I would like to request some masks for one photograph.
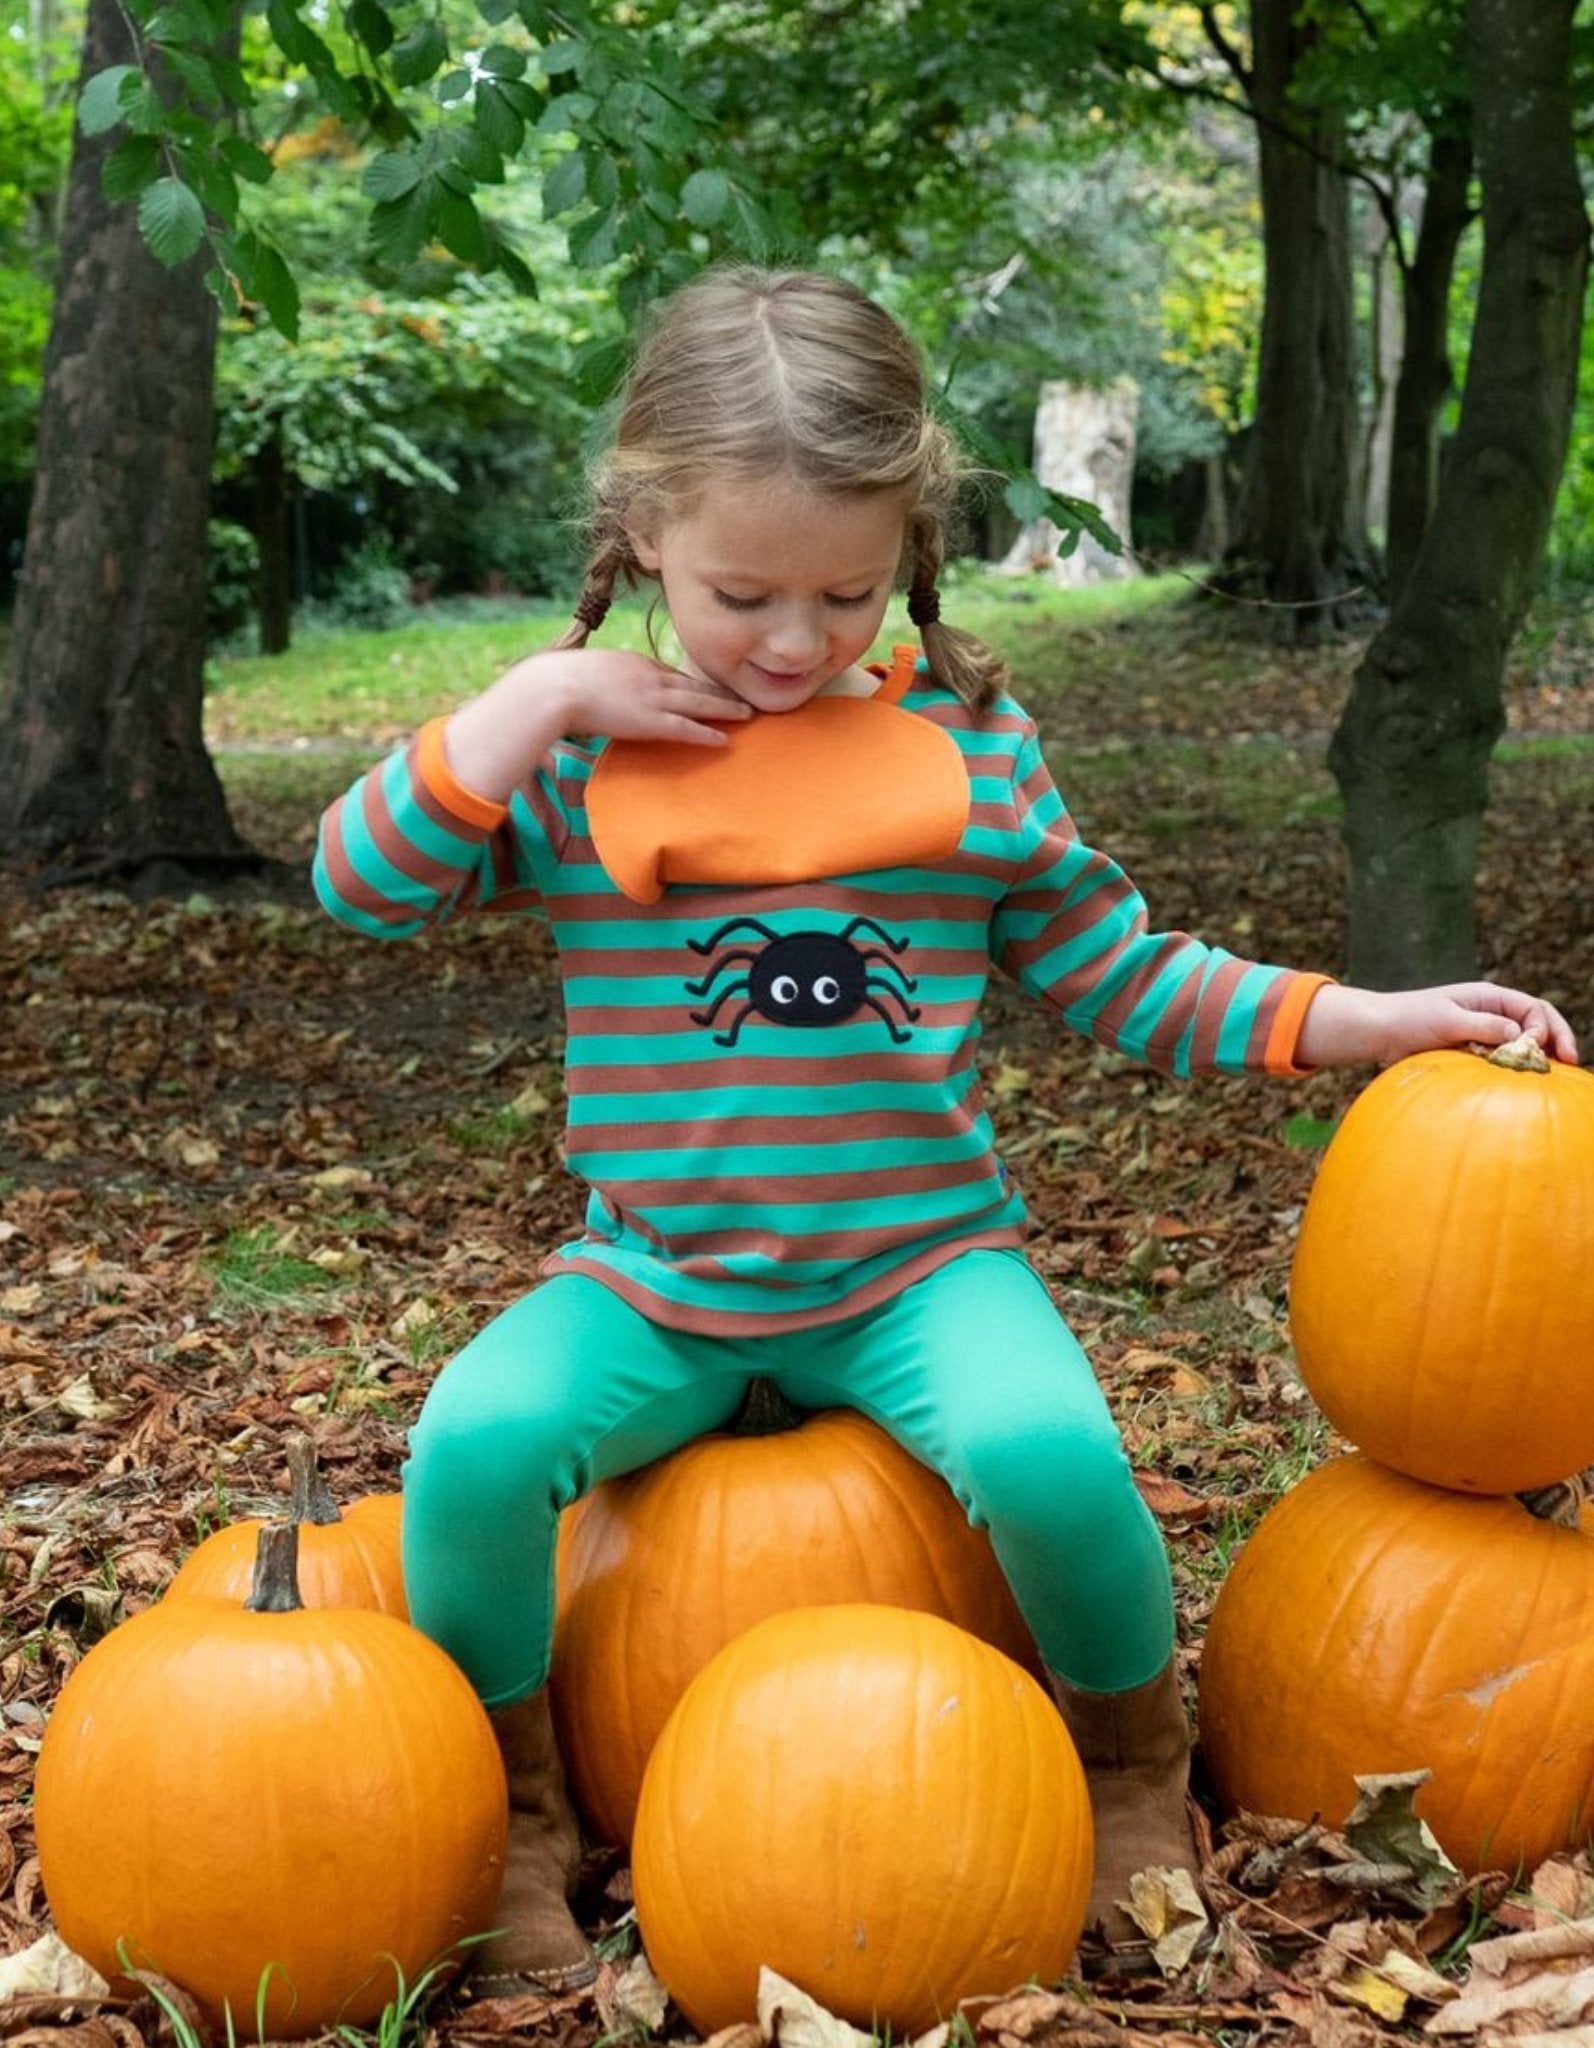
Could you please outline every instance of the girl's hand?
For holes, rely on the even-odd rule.
[[[507,673],[514,677],[518,670],[546,672],[543,688],[557,687],[567,708],[562,733],[582,736],[672,741],[718,747],[726,742],[723,725],[750,716],[752,707],[730,690],[639,653],[590,647],[534,657]],[[558,683],[552,682],[557,663]]]
[[[543,652],[518,661],[447,721],[445,747],[450,769],[465,787],[490,801],[501,802],[533,771],[557,740],[568,735],[670,741],[713,747],[725,745],[724,725],[750,716],[750,707],[726,688],[671,668],[641,653],[591,647]]]
[[[1538,1041],[1552,1058],[1574,1064],[1579,1060],[1576,1039],[1567,1021],[1551,1003],[1516,990],[1481,981],[1420,990],[1381,992],[1330,984],[1320,988],[1308,1007],[1295,1053],[1301,1065],[1324,1066],[1371,1061],[1387,1063],[1414,1052],[1440,1047],[1502,1044],[1525,1033]]]

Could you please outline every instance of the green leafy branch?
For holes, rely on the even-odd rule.
[[[1057,530],[1056,555],[1060,560],[1072,556],[1087,533],[1109,556],[1123,556],[1125,543],[1094,502],[1063,493],[1041,481],[1032,467],[1015,449],[989,432],[974,416],[961,409],[944,388],[933,396],[934,410],[957,440],[976,457],[989,477],[1002,483],[1002,502],[1023,527],[1045,518]]]
[[[380,144],[363,173],[372,248],[397,267],[434,244],[479,272],[501,271],[520,291],[535,291],[532,269],[480,203],[481,188],[504,184],[512,161],[525,155],[547,164],[541,191],[546,216],[564,218],[571,259],[584,268],[619,266],[622,311],[685,277],[717,243],[757,256],[769,253],[787,229],[778,209],[714,159],[713,119],[687,88],[679,58],[663,35],[579,3],[555,7],[542,0],[478,0],[477,12],[492,38],[482,47],[456,48],[447,21],[431,12],[413,20],[414,0],[344,0],[335,19],[344,52],[309,18],[306,0],[265,0],[264,25],[289,69],[307,78],[322,109]],[[228,311],[255,302],[284,335],[298,336],[299,290],[276,242],[246,216],[243,187],[270,184],[274,158],[240,130],[258,102],[227,38],[237,38],[234,0],[124,0],[135,60],[106,68],[87,81],[77,111],[87,135],[126,130],[104,164],[106,195],[135,203],[143,239],[162,263],[183,263],[207,241],[215,260],[207,280]]]

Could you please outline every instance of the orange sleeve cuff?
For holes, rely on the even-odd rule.
[[[426,788],[445,808],[462,821],[487,831],[495,830],[508,814],[506,806],[483,797],[468,788],[456,778],[448,762],[444,740],[446,717],[438,717],[422,727],[416,738],[416,766],[420,779]]]
[[[1320,989],[1333,983],[1333,977],[1322,974],[1295,972],[1274,1015],[1264,1053],[1265,1070],[1270,1074],[1283,1077],[1306,1075],[1316,1070],[1296,1062],[1295,1053],[1307,1009]]]

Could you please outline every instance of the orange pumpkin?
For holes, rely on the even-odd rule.
[[[1302,1376],[1329,1421],[1348,1439],[1387,1466],[1435,1483],[1473,1492],[1505,1494],[1541,1487],[1594,1460],[1594,1077],[1561,1063],[1523,1072],[1463,1051],[1432,1051],[1401,1060],[1378,1076],[1352,1104],[1324,1155],[1303,1218],[1289,1292],[1292,1335]]]
[[[266,2039],[304,2037],[338,2025],[366,2026],[424,1973],[492,1924],[507,1835],[507,1790],[492,1726],[466,1679],[441,1650],[408,1625],[371,1610],[298,1608],[291,1574],[295,1530],[283,1524],[262,1531],[256,1589],[246,1605],[201,1598],[161,1601],[95,1643],[67,1680],[45,1730],[36,1773],[35,1818],[41,1872],[55,1922],[65,1942],[113,1981],[124,1967],[154,1970],[190,1992],[219,2029],[254,2032],[259,1998]]]
[[[961,1999],[1061,1977],[1081,1933],[1091,1879],[1092,1833],[1084,1775],[1060,1715],[1038,1682],[999,1652],[939,1617],[879,1605],[794,1609],[761,1622],[717,1654],[690,1685],[668,1720],[647,1767],[636,1823],[632,1871],[640,1930],[651,1963],[700,2034],[754,2017],[759,1970],[765,1964],[853,2023],[911,2037],[949,2016]]]
[[[665,1460],[599,1487],[566,1516],[561,1534],[558,1605],[551,1674],[551,1703],[571,1789],[594,1835],[609,1842],[629,1842],[646,1760],[675,1702],[718,1649],[757,1621],[790,1607],[874,1601],[941,1614],[1038,1671],[1038,1656],[983,1532],[972,1529],[947,1486],[872,1422],[849,1410],[826,1411],[801,1422],[761,1383],[738,1433],[704,1437]]]
[[[1356,1802],[1355,1775],[1431,1769],[1415,1807],[1462,1870],[1531,1868],[1550,1853],[1583,1841],[1594,1811],[1594,1526],[1558,1527],[1510,1498],[1477,1498],[1429,1486],[1350,1455],[1314,1471],[1270,1510],[1244,1546],[1214,1605],[1201,1660],[1199,1741],[1223,1806],[1339,1825]]]
[[[291,1485],[290,1519],[300,1528],[298,1579],[301,1600],[308,1607],[363,1607],[408,1619],[400,1546],[402,1496],[396,1493],[365,1496],[341,1511],[320,1473],[313,1444],[307,1437],[295,1436],[285,1446]],[[250,1592],[259,1533],[265,1522],[256,1517],[222,1527],[197,1545],[174,1576],[165,1597],[209,1597],[242,1601]]]

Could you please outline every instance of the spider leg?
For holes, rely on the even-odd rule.
[[[871,995],[866,994],[863,1000],[865,1006],[874,1011],[886,1024],[893,1042],[898,1043],[906,1042],[912,1034],[905,1029],[899,1029],[887,1009]],[[921,1010],[903,1003],[904,1017],[909,1021],[917,1021],[922,1014]],[[895,995],[895,990],[886,992]]]
[[[743,928],[754,931],[767,940],[774,940],[778,935],[760,920],[747,916],[740,916],[727,921],[706,940],[688,939],[689,949],[701,954],[711,953],[733,932]]]
[[[860,956],[865,962],[876,961],[887,971],[897,976],[906,990],[911,992],[917,990],[918,982],[914,977],[909,976],[897,962],[878,949],[860,950]]]
[[[839,935],[842,942],[848,941],[853,933],[861,929],[866,929],[881,940],[895,954],[900,953],[908,948],[908,938],[893,939],[883,926],[873,919],[866,916],[860,916],[853,919]]]
[[[698,980],[685,982],[684,987],[688,995],[701,996],[707,994],[716,976],[736,962],[751,963],[757,956],[756,950],[749,948],[733,949],[717,962],[706,976]]]
[[[729,983],[721,990],[707,1010],[690,1013],[690,1021],[707,1025],[714,1025],[719,1011],[730,998],[736,995],[749,993],[751,983],[745,977]]]
[[[737,1041],[742,1023],[756,1008],[750,1000],[736,1013],[727,1032],[714,1034],[714,1043],[728,1047],[733,1046]]]

